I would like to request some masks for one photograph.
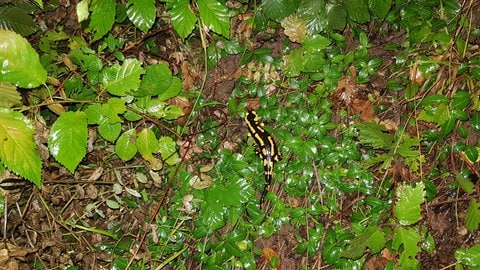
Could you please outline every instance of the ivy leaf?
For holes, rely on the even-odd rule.
[[[383,125],[380,125],[372,121],[370,122],[366,122],[356,123],[356,127],[359,131],[359,139],[361,143],[370,145],[375,148],[380,149],[388,149],[394,141],[393,136],[389,135],[390,134],[385,133],[386,129]]]
[[[72,173],[73,173],[80,162],[86,155],[86,150],[88,134],[87,123],[87,117],[85,113],[81,111],[75,112],[66,112],[60,115],[59,117],[52,126],[48,141],[48,147],[52,156]]]
[[[477,230],[480,223],[480,211],[479,209],[480,205],[477,201],[476,199],[472,199],[467,210],[466,217],[466,227],[469,231],[473,232]]]
[[[33,136],[35,130],[30,121],[21,113],[4,108],[0,108],[0,161],[9,169],[15,173],[34,183],[39,187],[41,186],[41,169],[42,165],[40,157],[36,149],[36,145]]]
[[[37,53],[26,39],[14,32],[7,30],[0,29],[0,68],[1,80],[5,82],[9,82],[19,87],[26,88],[33,88],[45,83],[47,77],[47,73],[41,63]]]
[[[204,24],[210,29],[219,34],[223,35],[224,37],[228,38],[230,34],[230,18],[227,7],[221,3],[215,0],[198,0],[197,3],[200,15]]]
[[[115,0],[92,0],[91,12],[92,10],[89,27],[94,32],[93,41],[95,41],[103,37],[112,27],[115,21],[116,5]]]
[[[136,139],[136,133],[135,129],[130,129],[122,134],[118,139],[115,146],[115,151],[118,156],[124,161],[127,161],[133,158],[137,152]]]
[[[106,90],[110,93],[114,95],[121,96],[125,96],[127,93],[129,91],[138,89],[140,82],[140,76],[145,72],[141,65],[140,61],[136,59],[126,59],[122,66],[116,65],[105,69],[103,79],[103,85]]]
[[[138,90],[132,93],[135,96],[155,96],[160,94],[164,92],[171,87],[173,75],[167,63],[160,63],[147,67],[145,74],[142,78],[141,84]]]
[[[155,20],[156,14],[155,0],[128,0],[128,7],[127,14],[130,20],[137,28],[146,33],[152,26]]]
[[[392,246],[395,250],[400,251],[401,246],[403,246],[403,252],[400,253],[399,265],[400,269],[418,269],[418,262],[415,257],[420,252],[419,243],[421,239],[420,235],[418,233],[418,228],[412,228],[406,229],[402,227],[397,227],[395,230],[395,235],[393,239]]]
[[[357,259],[361,257],[369,248],[371,254],[378,253],[384,247],[386,242],[384,234],[377,226],[370,226],[362,233],[354,238],[350,243],[347,249],[343,251],[341,256],[346,258],[353,259]]]
[[[401,225],[411,225],[417,223],[421,218],[421,205],[424,201],[425,195],[425,188],[423,182],[417,182],[415,188],[405,183],[397,187],[396,194],[397,200],[394,206],[394,212],[396,217]]]
[[[159,147],[159,143],[155,136],[155,135],[151,129],[145,128],[137,135],[136,146],[139,152],[145,160],[149,161],[153,161],[153,157],[152,153],[154,153],[158,151]]]
[[[177,32],[182,38],[186,38],[193,30],[195,26],[197,19],[195,15],[190,8],[190,0],[180,0],[176,1],[167,3],[167,8],[171,7],[170,9],[172,25]]]

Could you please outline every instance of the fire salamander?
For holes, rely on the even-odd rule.
[[[260,199],[260,206],[263,203],[265,196],[268,191],[271,184],[272,177],[273,173],[274,163],[280,159],[277,147],[271,135],[263,128],[264,124],[260,122],[257,114],[255,111],[249,110],[245,117],[245,122],[247,125],[249,132],[251,136],[256,142],[258,146],[257,154],[262,158],[263,162],[265,178],[265,186]]]

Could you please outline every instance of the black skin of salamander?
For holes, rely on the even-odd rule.
[[[263,124],[259,122],[258,116],[255,111],[248,111],[246,116],[245,121],[248,127],[249,132],[251,136],[256,142],[258,146],[258,150],[257,152],[262,159],[264,168],[265,180],[265,186],[260,199],[259,204],[262,205],[271,184],[274,164],[279,158],[276,145],[272,137],[268,132],[263,129]]]

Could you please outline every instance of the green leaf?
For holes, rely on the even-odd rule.
[[[340,256],[351,259],[357,259],[361,257],[365,252],[370,251],[370,254],[374,254],[379,252],[384,247],[386,242],[384,234],[377,226],[370,226],[362,233],[354,238],[349,244],[346,250],[344,250]]]
[[[390,10],[392,5],[392,0],[368,0],[368,5],[370,9],[373,13],[376,16],[380,19],[384,20]]]
[[[94,34],[92,41],[95,41],[103,37],[112,27],[115,21],[116,5],[115,0],[92,0],[91,12],[92,11],[90,20],[89,27],[93,32]]]
[[[468,178],[466,176],[459,172],[458,172],[454,175],[456,176],[456,180],[463,191],[470,195],[474,192],[475,188],[475,184]]]
[[[90,1],[88,0],[81,0],[77,5],[76,11],[78,20],[79,24],[80,23],[88,19],[89,15],[89,11],[88,6]]]
[[[134,129],[130,129],[122,134],[118,139],[115,145],[115,151],[118,156],[124,161],[127,161],[133,158],[137,152],[136,141],[136,130]]]
[[[179,156],[176,150],[176,143],[171,137],[167,136],[164,136],[159,139],[159,151],[163,160],[168,164],[171,165],[178,163],[179,159]]]
[[[105,68],[103,79],[103,87],[110,93],[114,95],[121,96],[125,96],[128,92],[133,90],[137,90],[140,85],[140,76],[145,72],[141,65],[140,61],[136,59],[126,59],[124,63],[120,66],[117,64],[109,68]]]
[[[224,36],[224,37],[228,38],[230,34],[230,17],[226,5],[219,2],[215,0],[197,0],[197,4],[202,22],[210,29],[219,34]]]
[[[22,98],[19,92],[17,91],[15,86],[7,82],[0,82],[0,95],[3,99],[0,99],[0,107],[10,108],[16,105],[22,105],[21,100]]]
[[[308,35],[304,40],[302,44],[307,51],[310,52],[318,52],[326,49],[331,43],[330,39],[327,38],[321,35]]]
[[[417,223],[421,218],[421,205],[424,201],[425,195],[425,190],[423,182],[417,182],[415,188],[407,184],[402,184],[397,187],[396,194],[397,200],[394,206],[394,212],[396,217],[401,225],[411,225]]]
[[[266,1],[262,1],[262,3],[261,7],[264,14],[271,19],[279,21],[284,19],[286,17],[294,13],[294,12],[297,8],[300,1],[290,0],[264,0]]]
[[[441,125],[441,136],[444,138],[453,131],[454,128],[456,124],[456,119],[452,117],[453,118],[448,119],[445,123]]]
[[[473,146],[466,146],[464,150],[464,152],[469,161],[473,163],[478,161],[478,156],[479,156],[477,147]]]
[[[1,28],[8,29],[20,34],[25,37],[30,35],[36,32],[38,28],[33,19],[26,11],[19,7],[15,6],[6,5],[2,5],[0,8],[0,24]]]
[[[39,187],[41,187],[41,171],[42,163],[39,155],[36,149],[36,145],[33,136],[35,130],[32,124],[25,116],[18,112],[3,108],[0,108],[0,160],[8,169],[34,183]]]
[[[370,18],[370,16],[367,5],[366,4],[363,0],[345,0],[344,2],[346,7],[349,18],[359,23],[364,23],[369,22]]]
[[[119,114],[123,114],[126,110],[125,101],[122,100],[118,98],[112,97],[111,96],[106,104],[102,104],[101,111],[101,116],[106,118],[108,119],[108,123],[112,124],[117,123],[123,123],[122,119],[117,115]]]
[[[153,157],[152,153],[154,153],[158,151],[159,147],[159,143],[155,136],[155,135],[151,129],[145,128],[137,135],[136,145],[139,153],[141,154],[144,159],[148,161],[152,161]]]
[[[100,133],[101,137],[110,142],[114,142],[117,139],[121,132],[122,127],[121,123],[110,123],[107,118],[102,118],[98,127],[99,135]]]
[[[327,14],[328,26],[333,30],[340,30],[340,31],[344,29],[346,24],[346,20],[347,12],[344,5],[342,3],[334,2],[329,10],[327,7]]]
[[[164,119],[168,120],[172,120],[177,119],[182,116],[184,116],[184,112],[180,107],[173,105],[171,105],[166,108],[165,113]]]
[[[386,129],[383,125],[380,125],[372,121],[368,122],[364,122],[358,123],[357,122],[356,127],[359,131],[359,139],[361,143],[366,144],[378,149],[389,149],[394,140],[392,136],[387,133],[385,133]]]
[[[473,232],[477,230],[480,223],[480,211],[479,209],[480,205],[477,201],[476,199],[472,199],[467,210],[466,217],[465,225],[468,230],[473,233]]]
[[[59,118],[53,123],[48,140],[48,147],[52,156],[72,173],[73,173],[80,162],[86,155],[86,150],[88,134],[87,123],[87,117],[85,113],[81,111],[75,112],[66,112],[59,116]]]
[[[185,38],[192,32],[195,26],[197,19],[195,15],[190,8],[190,0],[178,0],[171,3],[167,3],[167,8],[170,8],[171,18],[172,24],[174,28],[180,36],[180,37]]]
[[[455,258],[461,263],[466,266],[471,267],[470,269],[473,269],[473,267],[479,267],[480,265],[480,245],[476,245],[468,249],[463,248],[459,248],[455,253]],[[474,268],[477,269],[479,268]]]
[[[469,105],[471,101],[470,94],[466,91],[457,91],[455,94],[451,103],[451,106],[453,110],[461,110],[468,106]]]
[[[183,86],[181,80],[177,77],[173,77],[170,85],[168,88],[158,95],[158,99],[164,101],[165,101],[174,97],[178,95],[181,91]]]
[[[418,233],[418,228],[412,228],[406,229],[402,227],[397,227],[395,230],[395,235],[393,239],[392,246],[395,250],[400,251],[401,246],[403,246],[403,252],[401,252],[399,262],[399,269],[419,269],[418,262],[415,257],[421,251],[419,247],[419,242],[421,241],[421,237]]]
[[[9,82],[19,87],[26,88],[33,88],[45,83],[47,78],[47,73],[40,61],[37,53],[26,39],[12,31],[0,29],[0,67],[1,81],[5,82]]]
[[[290,54],[284,56],[283,59],[284,62],[282,67],[283,71],[287,77],[294,77],[299,75],[303,68],[304,59],[303,54],[303,50],[300,48],[291,51]]]
[[[145,74],[142,78],[141,84],[138,90],[132,93],[135,96],[155,96],[160,94],[166,91],[171,86],[173,77],[170,69],[169,68],[168,63],[160,63],[147,67]],[[166,100],[165,98],[161,100]]]
[[[155,20],[156,14],[155,0],[129,0],[127,5],[128,7],[127,14],[130,20],[137,28],[146,33],[152,26]]]

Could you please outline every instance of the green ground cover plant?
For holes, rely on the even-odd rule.
[[[478,41],[480,25],[475,2],[402,0],[398,1],[311,1],[268,0],[259,2],[208,0],[131,1],[83,0],[69,7],[59,3],[6,1],[0,7],[0,39],[0,169],[34,184],[27,200],[15,202],[18,209],[11,210],[6,199],[2,210],[9,222],[7,241],[23,253],[9,253],[0,259],[7,265],[24,265],[36,269],[50,269],[54,266],[82,270],[91,265],[113,269],[324,269],[477,269],[480,264],[476,239],[480,217],[478,198],[480,113],[478,87],[480,76]],[[266,154],[255,153],[264,150],[248,137],[244,118],[248,109],[254,109],[263,125],[257,127],[271,134],[281,156],[272,169],[273,181],[263,204],[258,202],[265,185]],[[1,197],[13,196],[11,183],[0,177]],[[73,16],[73,21],[56,21],[64,12]],[[62,244],[56,251],[44,242]],[[23,207],[19,220],[12,213]],[[26,231],[35,232],[35,240]]]

